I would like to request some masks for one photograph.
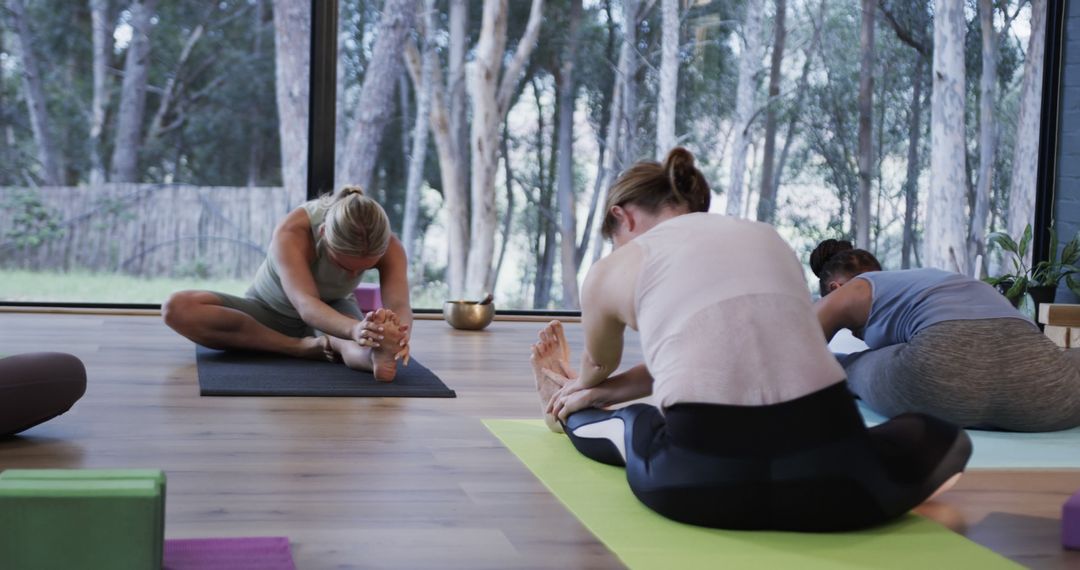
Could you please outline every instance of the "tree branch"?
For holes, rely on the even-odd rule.
[[[543,10],[544,0],[533,0],[525,32],[519,42],[512,60],[505,70],[496,97],[499,112],[501,117],[505,117],[508,111],[512,97],[519,82],[522,71],[537,43],[543,18]]]
[[[879,0],[879,7],[883,14],[886,20],[890,25],[898,38],[904,43],[913,48],[925,58],[930,58],[929,49],[926,44],[915,38],[912,32],[899,23],[895,16],[889,9],[886,4],[886,0]]]
[[[181,71],[196,44],[203,35],[204,27],[200,24],[189,34],[182,48],[172,75],[168,80],[161,96],[160,103],[151,123],[146,139],[149,143],[161,135],[165,117],[168,112],[177,88]]]

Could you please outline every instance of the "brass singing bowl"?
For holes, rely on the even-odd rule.
[[[454,328],[465,330],[481,330],[492,322],[495,312],[494,303],[480,304],[475,301],[445,301],[443,308],[443,319]]]

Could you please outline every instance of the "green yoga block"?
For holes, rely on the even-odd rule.
[[[0,474],[0,558],[6,567],[48,570],[65,568],[96,569],[142,569],[161,568],[163,547],[164,479],[160,472],[140,472],[151,476],[146,478],[132,478],[137,472],[106,471],[102,472],[63,471],[42,474],[40,479],[26,478],[29,474],[12,470]],[[112,478],[95,479],[94,475]]]
[[[163,538],[156,541],[158,551],[155,559],[163,560],[163,542],[165,519],[166,478],[163,471],[154,469],[10,469],[0,473],[0,480],[139,480],[151,480],[157,484],[159,491],[158,536]]]

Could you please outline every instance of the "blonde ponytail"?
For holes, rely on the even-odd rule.
[[[360,186],[345,186],[335,195],[328,195],[322,198],[323,203],[327,208],[323,224],[323,236],[329,249],[342,254],[361,257],[380,256],[386,252],[391,236],[389,220],[385,210],[374,200],[366,196]]]

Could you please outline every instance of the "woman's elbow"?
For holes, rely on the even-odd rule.
[[[295,309],[301,320],[310,325],[316,311],[315,312],[314,303],[321,302],[312,297],[305,296],[295,299],[290,299]]]

